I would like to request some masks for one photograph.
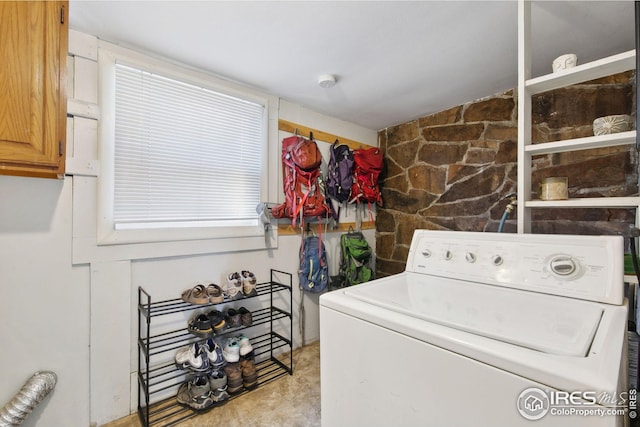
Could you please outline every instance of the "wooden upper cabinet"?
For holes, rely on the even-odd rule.
[[[66,132],[66,92],[68,36],[68,1],[0,1],[0,174],[60,178],[64,177]]]

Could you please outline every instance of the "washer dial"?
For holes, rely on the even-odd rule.
[[[575,274],[578,270],[578,264],[576,260],[572,257],[568,255],[555,255],[550,259],[549,263],[549,267],[552,273],[558,276],[566,277]]]

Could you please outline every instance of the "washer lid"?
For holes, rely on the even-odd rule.
[[[550,354],[585,357],[589,349],[603,313],[602,307],[597,303],[529,292],[419,274],[403,274],[395,276],[397,280],[376,281],[346,289],[343,293],[359,300],[431,322]]]

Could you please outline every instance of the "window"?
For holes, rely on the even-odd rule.
[[[105,55],[100,54],[101,90],[101,131],[100,218],[98,228],[98,242],[104,244],[181,240],[262,235],[265,229],[259,224],[256,206],[262,200],[266,200],[268,99],[224,88],[212,81],[173,70],[172,66],[161,67],[155,60],[147,64],[115,54]]]

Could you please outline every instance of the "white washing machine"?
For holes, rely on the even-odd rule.
[[[530,235],[417,230],[413,237],[406,268],[402,273],[320,296],[321,418],[323,427],[406,427],[622,426],[627,424],[627,361],[626,350],[627,310],[623,284],[623,239],[617,236]]]

